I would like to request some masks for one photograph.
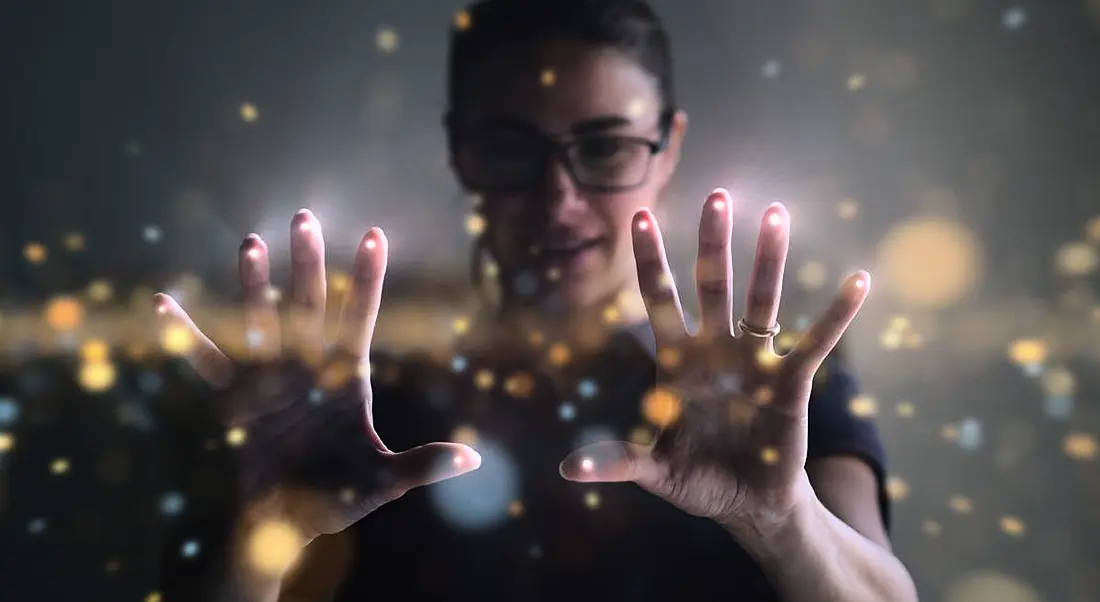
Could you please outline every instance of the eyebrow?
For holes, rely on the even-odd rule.
[[[572,135],[584,135],[602,132],[607,130],[630,125],[632,122],[628,118],[617,115],[605,115],[581,121],[572,125],[569,130]],[[535,134],[545,134],[540,129],[530,122],[525,120],[513,117],[496,117],[485,120],[482,124],[483,127],[491,129],[502,129],[523,131]]]

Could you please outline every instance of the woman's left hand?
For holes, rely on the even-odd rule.
[[[778,527],[801,505],[814,499],[805,470],[808,441],[808,413],[812,378],[847,328],[868,294],[870,280],[866,271],[850,275],[827,311],[805,332],[790,354],[777,356],[773,345],[790,229],[789,215],[781,204],[770,205],[763,218],[743,317],[733,325],[732,200],[725,190],[716,190],[706,201],[701,218],[696,272],[701,323],[696,334],[689,334],[655,217],[645,209],[635,214],[632,233],[640,285],[657,342],[659,370],[658,385],[642,400],[646,416],[662,428],[651,446],[621,442],[601,442],[576,450],[560,464],[564,478],[586,482],[632,481],[691,514],[712,519],[735,532],[763,533]]]

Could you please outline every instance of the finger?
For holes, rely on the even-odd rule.
[[[659,227],[654,216],[647,210],[643,209],[635,214],[632,228],[633,244],[641,293],[653,328],[658,346],[667,345],[680,339],[687,335],[681,303],[671,275]]]
[[[399,492],[404,492],[410,489],[434,483],[470,472],[480,467],[481,457],[473,448],[462,444],[437,442],[419,446],[391,456],[392,467],[395,478],[395,484]]]
[[[642,485],[649,485],[660,481],[661,469],[650,453],[648,448],[633,443],[618,441],[602,441],[578,449],[565,458],[559,465],[559,471],[562,477],[568,480],[580,482],[636,482]]]
[[[699,245],[696,266],[696,275],[701,321],[700,332],[713,335],[729,335],[732,331],[732,301],[733,269],[731,245],[732,233],[732,201],[728,192],[723,189],[716,189],[708,198],[704,206],[699,228]]]
[[[311,211],[302,208],[295,216],[291,225],[291,257],[292,261],[290,306],[287,315],[287,332],[284,346],[311,365],[318,365],[324,350],[324,323],[327,292],[324,241],[320,223]]]
[[[337,339],[337,343],[343,352],[360,361],[367,359],[381,301],[383,282],[387,263],[388,243],[382,229],[372,228],[363,238],[358,248],[352,272],[352,287],[343,307]]]
[[[162,292],[153,296],[161,339],[173,350],[178,350],[180,354],[208,385],[216,389],[222,389],[228,385],[233,375],[233,364],[200,329],[174,299]]]
[[[250,234],[242,243],[239,254],[239,275],[243,293],[245,338],[244,342],[250,356],[255,359],[270,359],[276,356],[279,348],[279,335],[278,316],[271,291],[269,258],[267,246],[257,234]]]
[[[758,329],[765,330],[775,326],[778,315],[784,269],[789,245],[789,215],[781,203],[773,203],[766,211],[762,220],[752,272],[748,283],[746,308],[744,319],[747,324]]]
[[[870,290],[870,275],[863,270],[848,277],[843,284],[830,306],[804,334],[794,350],[788,354],[785,364],[786,369],[790,370],[792,379],[802,381],[810,379],[835,347],[862,306]]]

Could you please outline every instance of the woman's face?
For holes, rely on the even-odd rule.
[[[656,80],[627,55],[613,49],[598,49],[567,40],[535,44],[528,52],[503,54],[478,65],[460,114],[455,116],[456,146],[452,162],[464,186],[481,196],[487,227],[484,239],[500,270],[501,283],[508,298],[539,302],[551,301],[575,309],[607,302],[627,287],[637,287],[630,231],[632,216],[640,208],[653,206],[675,167],[687,118],[679,113],[672,118],[668,145],[655,154],[652,149],[662,138],[660,97]]]

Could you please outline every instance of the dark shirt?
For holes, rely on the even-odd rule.
[[[478,471],[411,492],[369,515],[344,534],[344,546],[316,542],[306,557],[302,580],[308,581],[310,572],[344,564],[337,601],[627,600],[632,601],[706,600],[771,601],[777,599],[759,568],[729,534],[710,520],[691,516],[631,483],[583,484],[565,481],[558,474],[558,463],[578,446],[605,438],[627,439],[646,425],[639,400],[655,382],[656,369],[651,332],[641,327],[620,332],[596,357],[553,372],[534,368],[535,360],[511,352],[502,358],[474,351],[447,360],[376,358],[373,364],[375,425],[390,449],[401,450],[434,440],[453,440],[457,432],[473,432],[484,463]],[[857,389],[854,379],[837,361],[829,361],[814,389],[810,405],[809,459],[850,454],[865,460],[878,478],[882,518],[888,522],[888,505],[884,490],[885,458],[875,426],[847,411]]]

